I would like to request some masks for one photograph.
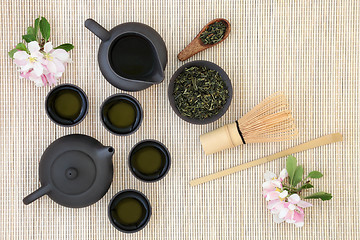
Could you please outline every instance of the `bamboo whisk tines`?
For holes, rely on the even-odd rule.
[[[226,125],[213,131],[200,136],[200,140],[204,149],[206,154],[210,154],[229,148],[248,143],[267,142],[272,142],[289,140],[295,137],[298,133],[293,118],[289,109],[287,99],[283,92],[277,92],[265,99],[246,114],[234,123]]]
[[[265,99],[248,113],[238,120],[240,130],[244,137],[246,143],[268,142],[283,141],[291,139],[298,134],[291,112],[288,108],[288,103],[285,95],[281,92],[278,92]]]

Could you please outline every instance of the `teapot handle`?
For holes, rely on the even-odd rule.
[[[107,41],[110,37],[110,33],[98,23],[94,20],[90,18],[85,21],[85,27],[91,31],[93,33],[99,38],[103,41]]]
[[[38,189],[24,198],[23,201],[24,204],[27,205],[31,203],[44,195],[50,192],[51,188],[50,185],[45,185],[47,186],[42,186]]]

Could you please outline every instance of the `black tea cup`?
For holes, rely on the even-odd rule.
[[[132,189],[128,189],[119,192],[112,198],[109,204],[108,209],[108,217],[112,225],[118,230],[125,233],[133,233],[139,231],[145,227],[149,221],[152,213],[151,205],[147,197],[142,193],[138,191]]]
[[[142,108],[140,104],[133,96],[126,94],[114,94],[106,99],[103,103],[100,108],[100,117],[103,124],[106,129],[112,133],[116,135],[123,135],[121,136],[129,135],[137,131],[141,124],[143,119],[143,112]]]
[[[144,140],[136,144],[131,150],[129,154],[128,161],[129,167],[131,172],[134,176],[140,180],[147,182],[154,182],[159,180],[163,178],[168,172],[170,168],[171,162],[171,157],[169,152],[165,145],[160,142],[155,140],[150,139],[148,140]]]
[[[75,85],[71,84],[62,84],[53,88],[48,94],[45,101],[45,106],[46,112],[49,118],[55,123],[61,126],[67,127],[74,126],[80,123],[85,117],[88,111],[88,99],[85,93],[82,89]]]

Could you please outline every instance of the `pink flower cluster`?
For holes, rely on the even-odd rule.
[[[301,228],[304,224],[304,208],[312,206],[312,204],[302,200],[298,194],[293,194],[289,195],[288,191],[283,189],[283,182],[288,176],[287,170],[283,169],[278,178],[275,173],[268,171],[264,174],[265,181],[263,184],[263,195],[268,203],[267,207],[273,215],[274,222],[279,223],[286,221],[286,222],[296,224],[294,225]]]
[[[65,70],[67,63],[71,62],[68,52],[63,49],[53,49],[52,42],[47,42],[44,46],[42,51],[37,41],[33,41],[28,44],[28,51],[17,51],[14,55],[14,63],[20,67],[20,77],[30,80],[34,82],[36,86],[40,87],[48,85],[55,85],[57,81],[62,75]]]

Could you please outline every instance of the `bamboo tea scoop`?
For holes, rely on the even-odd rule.
[[[229,35],[231,28],[230,23],[225,19],[221,18],[218,18],[211,21],[206,25],[203,28],[188,46],[187,46],[178,54],[178,58],[180,61],[184,61],[196,54],[202,51],[212,47],[220,43],[226,39]],[[213,44],[205,44],[201,41],[200,36],[210,25],[216,22],[220,22],[221,21],[223,22],[227,25],[226,29],[225,34],[222,39],[218,42]]]
[[[274,154],[269,156],[265,157],[243,164],[225,170],[219,171],[219,172],[190,181],[190,186],[195,186],[204,183],[238,172],[246,169],[252,167],[269,162],[276,159],[307,150],[326,145],[332,143],[338,142],[343,140],[343,136],[339,133],[333,133],[301,144],[296,146]]]

